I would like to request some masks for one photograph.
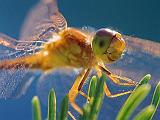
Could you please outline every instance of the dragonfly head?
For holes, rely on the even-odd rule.
[[[106,28],[101,28],[103,29],[99,29],[95,34],[92,41],[92,46],[93,52],[95,55],[97,57],[103,61],[105,63],[111,63],[118,60],[119,59],[120,59],[125,49],[126,44],[125,43],[124,39],[123,39],[121,34],[113,30]]]

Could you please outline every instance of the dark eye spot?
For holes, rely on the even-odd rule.
[[[101,47],[104,47],[105,43],[104,39],[103,41],[102,39],[99,43],[100,48]]]

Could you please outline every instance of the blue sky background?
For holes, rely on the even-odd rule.
[[[64,15],[68,21],[69,26],[80,27],[87,25],[87,26],[91,26],[95,28],[108,27],[115,29],[123,33],[123,34],[136,36],[144,39],[148,39],[160,42],[160,6],[159,8],[160,1],[158,0],[120,0],[91,0],[59,0],[58,3],[60,10]],[[39,0],[0,0],[0,32],[4,33],[15,38],[19,38],[20,30],[26,15],[30,8],[36,4]],[[31,109],[31,98],[36,94],[35,90],[35,86],[36,80],[28,91],[26,95],[19,99],[15,100],[0,100],[0,120],[29,120],[32,118]],[[115,106],[114,105],[114,109],[119,108],[119,106]],[[46,114],[46,110],[44,110],[43,114]]]

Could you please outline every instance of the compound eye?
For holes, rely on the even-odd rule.
[[[98,30],[95,35],[92,42],[92,48],[94,53],[98,55],[101,55],[105,54],[106,51],[109,47],[111,43],[112,39],[113,38],[115,34],[114,35],[112,30],[103,28],[103,29]]]

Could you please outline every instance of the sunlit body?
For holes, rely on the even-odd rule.
[[[67,23],[65,19],[58,10],[56,5],[56,1],[52,0],[44,0],[43,4],[48,7],[48,14],[49,18],[48,18],[50,22],[47,21],[46,23],[43,21],[44,24],[40,24],[36,26],[31,26],[31,34],[32,32],[32,27],[35,27],[35,33],[24,37],[23,39],[28,39],[25,41],[17,41],[11,38],[7,37],[3,35],[0,36],[0,44],[7,47],[14,49],[21,52],[23,51],[28,52],[32,51],[32,53],[14,58],[2,60],[0,62],[0,69],[3,70],[18,69],[24,67],[25,69],[36,70],[38,69],[44,72],[53,71],[59,68],[82,68],[81,72],[78,76],[69,92],[69,99],[70,103],[76,111],[77,110],[80,114],[83,114],[82,110],[79,108],[75,102],[76,97],[79,92],[82,96],[87,97],[87,95],[81,91],[82,87],[86,80],[91,70],[95,69],[100,77],[102,73],[106,73],[107,76],[115,83],[119,85],[133,86],[137,84],[137,83],[128,78],[119,76],[109,71],[105,66],[107,64],[111,64],[116,62],[121,59],[123,55],[126,48],[126,43],[121,34],[113,30],[107,28],[103,28],[93,32],[89,32],[74,28],[67,27]],[[126,94],[131,93],[131,91],[128,91],[116,94],[111,94],[106,83],[104,86],[104,90],[107,96],[112,97],[117,97]],[[152,49],[155,45],[151,43],[150,45],[143,49],[144,51],[147,47],[151,47],[147,51],[159,56],[159,52],[155,53]],[[1,91],[2,97],[7,97],[9,96],[4,87]],[[42,43],[38,46],[33,46],[32,43]],[[14,42],[16,42],[16,45],[13,45]],[[121,83],[121,80],[126,81]],[[135,45],[134,41],[131,42]],[[68,113],[73,117],[70,112]],[[142,46],[144,43],[142,41]],[[157,46],[158,50],[160,48]],[[145,44],[146,45],[150,43]]]
[[[119,58],[120,58],[122,53],[125,48],[125,44],[124,40],[120,40],[123,42],[121,43],[117,43],[120,41],[115,41],[114,45],[111,46],[113,47],[116,46],[117,50],[118,51],[114,53],[113,57],[116,57],[114,58],[106,57],[106,54],[102,55],[97,53],[98,55],[96,56],[93,51],[91,44],[92,40],[89,38],[91,37],[79,30],[74,28],[68,28],[56,35],[56,41],[54,37],[53,43],[52,40],[48,43],[46,43],[42,46],[45,47],[40,51],[35,54],[30,56],[17,58],[13,60],[5,61],[7,60],[1,62],[1,68],[9,69],[14,67],[14,65],[19,64],[23,64],[33,69],[41,69],[45,71],[58,68],[61,67],[69,67],[82,68],[80,67],[87,68],[91,68],[98,64],[98,63],[102,62],[102,60],[106,63],[111,63],[115,61]],[[116,34],[120,35],[119,33]],[[120,53],[117,52],[121,51],[120,52]],[[110,49],[113,50],[112,48]]]

